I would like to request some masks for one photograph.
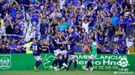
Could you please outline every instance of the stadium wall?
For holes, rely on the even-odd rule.
[[[94,67],[94,71],[135,71],[135,55],[120,55],[108,54],[104,54],[100,55],[100,53],[94,61],[93,60]],[[23,70],[21,71],[26,70],[33,70],[34,66],[35,60],[32,54],[0,54],[0,71],[9,70]],[[50,67],[54,58],[54,55],[52,54],[41,54],[43,62],[42,61],[42,65],[40,65],[39,70],[51,70]],[[88,54],[77,54],[76,56],[78,59],[78,70],[82,70],[82,66],[85,66],[86,63],[88,58],[90,55]],[[73,63],[72,66],[70,69],[71,70],[73,70]]]

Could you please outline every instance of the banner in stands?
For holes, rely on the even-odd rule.
[[[107,54],[103,54],[101,55],[102,54],[98,55],[96,59],[93,62],[94,67],[94,71],[124,71],[126,72],[131,71],[135,71],[135,62],[134,58],[135,60],[135,55],[121,55]],[[0,57],[0,69],[1,71],[6,70],[33,70],[34,68],[35,60],[33,56],[31,55],[33,54],[1,54]],[[52,62],[54,59],[55,58],[53,54],[44,54],[40,55],[42,56],[42,65],[40,65],[39,70],[51,70],[50,67],[52,63]],[[86,66],[85,65],[87,62],[87,60],[90,55],[88,54],[80,54],[76,55],[76,56],[78,60],[78,70],[82,70],[82,66]],[[70,69],[73,70],[73,63]]]

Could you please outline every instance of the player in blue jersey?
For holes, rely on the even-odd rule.
[[[92,61],[97,57],[97,45],[95,41],[96,41],[95,38],[92,38],[91,41],[92,45],[91,43],[91,55],[88,59],[86,66],[87,67],[84,66],[81,68],[87,71],[90,71],[88,70],[93,71],[94,68],[93,67]]]
[[[67,69],[68,68],[67,63],[68,59],[67,61],[67,55],[66,42],[63,44],[61,44],[59,48],[61,51],[59,59],[60,59],[59,62],[59,69],[65,69],[66,68]],[[65,36],[61,35],[59,38],[59,42],[63,42],[66,41]]]
[[[69,62],[67,70],[69,70],[70,66],[74,60],[74,70],[77,70],[77,59],[74,54],[74,46],[76,45],[72,38],[73,37],[69,37],[69,41],[67,42],[67,46],[68,54]]]
[[[58,69],[58,65],[60,61],[60,57],[64,54],[66,54],[66,51],[65,50],[61,51],[60,48],[62,44],[66,44],[66,41],[62,41],[64,42],[60,41],[59,36],[59,34],[58,33],[54,33],[53,36],[52,41],[52,45],[55,56],[55,59],[52,64],[51,68],[54,68],[55,72],[56,71],[60,70]],[[66,67],[68,66],[64,63],[61,64]]]
[[[39,43],[37,38],[35,38],[34,37],[33,42],[30,48],[33,52],[33,55],[36,61],[35,64],[34,69],[37,70],[38,70],[38,68],[42,62],[42,59],[40,55],[41,46],[40,43]]]

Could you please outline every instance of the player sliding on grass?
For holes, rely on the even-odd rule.
[[[33,52],[33,55],[36,61],[35,64],[34,69],[37,70],[38,70],[38,68],[42,62],[42,59],[40,55],[41,46],[39,42],[38,43],[38,38],[34,38],[33,41],[33,42],[30,48]]]
[[[93,71],[94,67],[93,69],[92,61],[96,58],[97,54],[97,45],[95,41],[95,38],[92,38],[91,41],[92,42],[91,47],[91,55],[88,59],[86,66],[85,68],[83,65],[82,69],[86,70],[84,71],[90,71],[88,70]]]

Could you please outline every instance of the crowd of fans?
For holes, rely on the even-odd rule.
[[[53,48],[51,40],[53,38],[53,34],[57,33],[57,37],[59,40],[63,40],[68,41],[69,37],[72,37],[73,41],[77,43],[74,47],[74,51],[77,52],[86,53],[90,53],[91,51],[90,44],[90,39],[95,36],[98,47],[98,53],[102,53],[102,54],[106,53],[113,54],[127,54],[128,52],[128,48],[132,46],[133,46],[134,41],[135,25],[135,2],[132,0],[38,0],[0,0],[0,53],[27,53],[32,42],[31,39],[35,37],[38,37],[40,43],[41,43],[43,49],[44,50],[40,52],[47,53],[53,53]]]

